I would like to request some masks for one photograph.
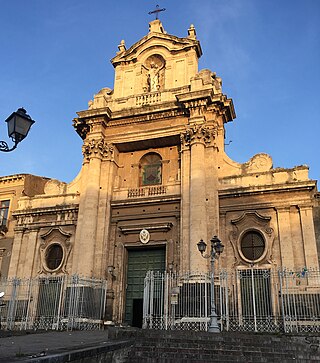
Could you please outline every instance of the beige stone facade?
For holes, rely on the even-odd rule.
[[[111,62],[115,69],[114,89],[104,88],[95,95],[87,110],[78,112],[78,117],[74,121],[75,130],[83,140],[83,165],[80,173],[72,183],[67,184],[54,180],[37,179],[38,185],[37,193],[22,192],[28,176],[5,177],[0,179],[1,200],[13,200],[9,210],[15,220],[0,242],[0,250],[11,250],[11,262],[8,257],[2,270],[10,277],[24,277],[44,275],[75,274],[108,279],[107,319],[117,322],[130,321],[128,290],[134,282],[128,261],[135,260],[135,252],[148,259],[149,252],[158,251],[164,254],[164,269],[177,272],[207,271],[210,267],[197,250],[197,242],[202,239],[208,242],[213,235],[219,236],[226,248],[220,259],[220,267],[228,269],[264,268],[273,270],[284,267],[290,269],[319,268],[319,201],[315,181],[308,178],[308,168],[304,166],[288,169],[272,168],[272,158],[266,154],[255,155],[246,163],[240,164],[230,159],[224,151],[225,125],[236,117],[232,100],[223,93],[221,79],[208,69],[198,71],[198,60],[202,53],[194,26],[190,26],[187,37],[181,38],[167,34],[159,20],[150,22],[149,34],[129,48],[121,41],[118,52]],[[48,262],[52,246],[56,246],[56,255]]]

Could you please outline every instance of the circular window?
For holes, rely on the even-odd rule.
[[[53,244],[48,247],[46,255],[46,262],[48,269],[53,270],[57,269],[60,265],[62,261],[63,257],[63,251],[62,247],[58,244]]]
[[[249,260],[253,261],[259,259],[263,254],[265,250],[265,242],[262,236],[259,232],[254,231],[250,231],[250,232],[245,233],[241,241],[241,250],[244,257]]]

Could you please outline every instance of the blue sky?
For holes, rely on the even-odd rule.
[[[115,56],[120,39],[124,39],[128,47],[148,33],[148,21],[154,19],[147,14],[158,4],[167,9],[160,17],[167,32],[180,37],[186,36],[189,25],[194,24],[203,50],[198,69],[208,68],[216,72],[223,79],[223,91],[234,101],[237,117],[233,123],[228,124],[226,142],[233,140],[225,149],[231,158],[239,162],[245,162],[256,153],[265,152],[273,156],[274,166],[288,168],[305,164],[310,166],[310,178],[320,179],[319,145],[320,141],[319,111],[320,59],[320,0],[165,0],[161,1],[147,0],[54,0],[0,0],[0,121],[0,140],[8,141],[4,119],[22,105],[36,122],[27,137],[13,153],[0,153],[0,175],[27,173],[55,178],[69,183],[80,171],[82,160],[81,147],[82,141],[73,129],[72,120],[78,111],[86,109],[88,101],[103,87],[113,88],[114,74],[110,59]]]

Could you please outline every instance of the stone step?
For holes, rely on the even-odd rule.
[[[287,363],[297,362],[301,363],[320,362],[320,335],[282,335],[239,333],[221,333],[217,334],[205,332],[183,331],[185,332],[167,331],[138,330],[134,331],[130,330],[117,331],[113,336],[120,338],[129,337],[134,339],[134,344],[125,362],[137,362],[146,363],[153,362],[164,363],[191,362],[189,363],[204,362],[208,363],[215,362],[234,362],[253,363],[276,362]],[[312,341],[316,343],[311,344]]]

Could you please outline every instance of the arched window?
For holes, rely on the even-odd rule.
[[[241,251],[244,257],[250,261],[254,261],[260,258],[263,254],[265,250],[265,242],[263,237],[259,232],[255,231],[249,231],[244,234],[244,235],[241,240]]]
[[[140,186],[154,185],[158,185],[162,183],[162,160],[159,154],[155,153],[148,153],[141,158],[140,163]]]

